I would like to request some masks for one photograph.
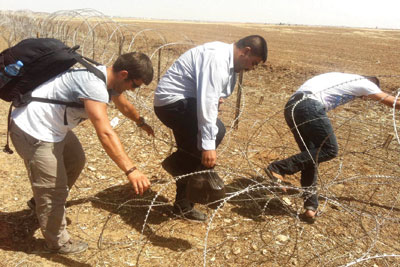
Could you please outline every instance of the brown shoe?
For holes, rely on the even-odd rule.
[[[85,242],[77,240],[78,241],[69,240],[69,241],[59,248],[57,249],[51,249],[46,246],[45,247],[46,250],[51,253],[66,254],[75,254],[80,253],[84,251],[88,248],[88,244]]]
[[[267,175],[270,179],[273,184],[274,185],[278,187],[279,187],[279,189],[286,193],[287,192],[287,188],[282,185],[284,185],[284,181],[282,180],[283,176],[273,172],[269,169],[268,168],[264,168],[264,170]]]

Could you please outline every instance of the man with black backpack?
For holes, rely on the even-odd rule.
[[[88,244],[84,242],[71,240],[66,228],[65,206],[69,191],[82,171],[85,163],[85,155],[79,140],[71,130],[83,120],[89,118],[93,125],[100,141],[106,152],[109,156],[125,174],[135,190],[136,194],[141,194],[150,187],[150,183],[145,174],[138,170],[123,148],[119,138],[111,126],[107,114],[107,104],[111,99],[121,112],[149,134],[155,136],[152,128],[146,124],[135,108],[122,93],[128,90],[133,90],[143,84],[149,85],[153,78],[153,68],[150,59],[144,54],[137,52],[120,55],[111,67],[100,66],[96,67],[105,75],[106,82],[87,69],[71,69],[53,78],[37,87],[32,93],[32,98],[46,99],[83,104],[84,108],[42,101],[33,101],[26,105],[17,108],[11,113],[10,136],[13,144],[17,152],[23,159],[28,172],[33,192],[33,199],[27,203],[35,209],[46,244],[46,248],[51,252],[66,254],[78,253],[87,249]]]

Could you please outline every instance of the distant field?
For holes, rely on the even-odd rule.
[[[400,146],[395,130],[399,124],[398,113],[376,103],[358,100],[329,114],[337,134],[340,149],[338,158],[330,162],[321,164],[319,169],[320,215],[316,223],[309,226],[297,217],[302,211],[298,174],[287,178],[292,184],[294,194],[283,194],[268,182],[262,170],[271,160],[283,158],[297,152],[297,147],[283,117],[283,108],[289,96],[307,79],[324,72],[337,71],[379,76],[383,90],[396,96],[400,83],[400,31],[387,30],[250,24],[200,23],[119,19],[111,24],[106,18],[100,18],[98,26],[89,27],[78,19],[57,24],[56,18],[47,22],[60,26],[51,34],[60,34],[68,42],[81,44],[83,52],[108,65],[121,51],[141,50],[152,56],[157,75],[159,49],[161,45],[160,76],[181,53],[195,45],[216,40],[231,43],[246,35],[259,34],[267,39],[269,50],[268,61],[254,71],[244,75],[238,130],[233,128],[237,91],[224,103],[220,115],[227,128],[227,135],[218,151],[218,165],[216,169],[223,178],[229,192],[225,205],[216,211],[200,205],[200,209],[207,213],[210,219],[204,225],[176,219],[171,215],[175,189],[174,180],[160,166],[161,161],[175,149],[171,132],[155,118],[152,106],[153,92],[157,84],[156,80],[147,87],[129,95],[129,99],[136,105],[156,131],[156,139],[149,138],[109,105],[109,118],[119,117],[122,121],[115,129],[129,154],[136,162],[137,166],[151,178],[153,186],[143,197],[135,197],[123,174],[105,154],[90,123],[85,122],[75,130],[87,154],[87,166],[69,196],[67,215],[71,222],[69,229],[72,236],[89,242],[90,250],[78,256],[56,256],[42,253],[43,240],[35,217],[25,204],[32,195],[23,161],[16,155],[0,154],[2,188],[0,192],[0,266],[349,266],[400,266],[400,202],[399,160]],[[8,103],[0,102],[0,135],[2,142],[6,141],[6,122]],[[9,36],[2,31],[4,39],[0,38],[0,48],[5,49]],[[394,137],[386,146],[382,146],[390,136]]]

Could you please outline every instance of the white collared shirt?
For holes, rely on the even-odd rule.
[[[297,90],[298,92],[307,91],[312,93],[308,97],[318,101],[324,105],[326,111],[332,110],[339,106],[351,101],[357,97],[380,93],[382,92],[380,88],[377,85],[361,75],[335,72],[331,72],[318,75],[308,80]]]
[[[200,138],[198,138],[198,148],[201,150],[215,150],[215,141],[218,130],[216,123],[218,112],[219,99],[228,97],[234,90],[236,79],[236,73],[234,72],[233,45],[220,42],[211,42],[196,47],[189,50],[179,57],[167,71],[160,81],[155,92],[154,101],[154,106],[164,106],[173,103],[182,99],[193,98],[197,98],[197,112],[198,126]]]

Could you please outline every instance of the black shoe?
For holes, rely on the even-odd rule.
[[[198,203],[206,205],[213,209],[217,208],[221,205],[222,207],[223,200],[225,197],[225,189],[223,181],[215,171],[211,170],[207,172],[196,174],[190,176],[186,188],[186,198],[190,201],[194,203]]]
[[[179,205],[175,204],[174,203],[173,212],[176,216],[181,217],[185,219],[196,221],[200,221],[202,222],[206,221],[207,218],[206,214],[205,214],[198,210],[193,208],[194,207],[190,208],[182,209]]]
[[[28,202],[27,200],[27,205],[31,210],[35,211],[36,207],[36,204],[34,198],[32,197]]]

